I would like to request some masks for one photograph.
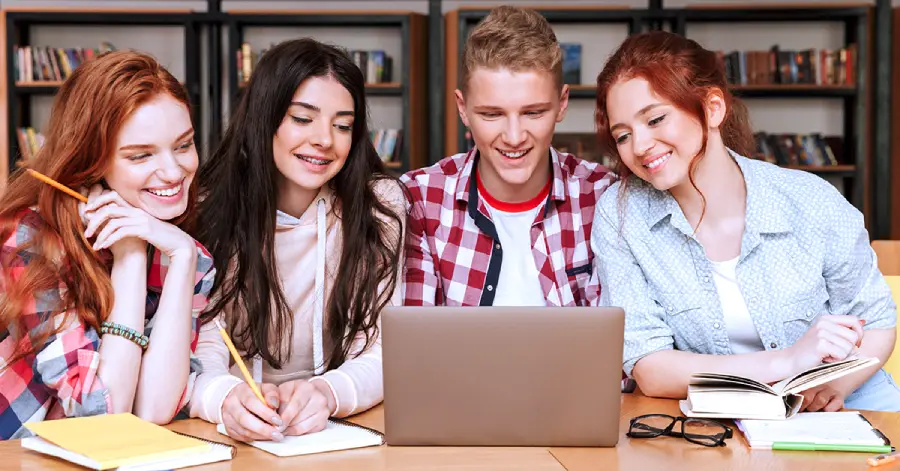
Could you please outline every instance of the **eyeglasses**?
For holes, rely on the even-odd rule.
[[[711,447],[726,445],[725,440],[733,437],[733,432],[730,427],[715,421],[703,419],[680,417],[675,417],[663,414],[649,414],[630,419],[629,431],[625,435],[631,438],[655,438],[663,435],[684,438],[693,443]],[[676,423],[681,425],[681,431],[674,431]]]

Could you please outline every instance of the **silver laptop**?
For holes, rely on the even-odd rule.
[[[616,446],[619,435],[624,314],[621,308],[554,307],[387,307],[382,314],[385,433],[388,445],[471,446]]]

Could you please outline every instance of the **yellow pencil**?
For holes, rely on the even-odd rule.
[[[68,194],[85,203],[88,203],[88,198],[64,185],[57,182],[49,177],[29,168],[24,168],[28,173],[39,180]]]
[[[242,373],[247,383],[258,398],[265,406],[270,406],[264,398],[260,390],[253,379],[224,328],[217,318],[215,322],[223,339],[231,353],[235,361]]]

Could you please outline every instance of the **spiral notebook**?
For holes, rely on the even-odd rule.
[[[843,411],[839,412],[805,412],[797,414],[789,420],[759,420],[743,419],[734,421],[744,435],[751,448],[770,449],[775,442],[809,443],[833,445],[863,445],[878,446],[891,444],[887,437],[857,411]]]
[[[22,447],[40,453],[53,456],[95,470],[117,469],[121,471],[144,471],[169,470],[233,459],[237,450],[233,446],[206,440],[172,431],[127,413],[123,413],[26,423],[25,426],[36,436],[25,438],[21,441]]]
[[[302,455],[335,451],[383,445],[385,441],[382,433],[373,429],[338,419],[330,419],[324,430],[300,436],[287,436],[281,442],[271,441],[252,441],[247,444],[281,457]],[[227,432],[223,424],[218,424],[217,432],[227,436]]]

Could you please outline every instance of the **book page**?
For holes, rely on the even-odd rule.
[[[856,358],[833,363],[823,364],[802,373],[790,379],[775,384],[772,388],[784,394],[798,393],[811,388],[828,382],[843,376],[878,363],[878,358]]]
[[[771,447],[773,442],[793,442],[827,444],[885,445],[885,441],[858,412],[803,412],[788,420],[750,420],[746,419],[735,421],[738,426],[752,446],[759,447]]]
[[[291,456],[373,446],[383,445],[383,437],[367,430],[333,421],[330,420],[324,430],[300,436],[287,436],[282,442],[270,441],[254,441],[247,444],[278,456]],[[224,425],[220,424],[216,427],[218,432],[227,435]]]
[[[711,373],[698,373],[691,376],[690,385],[703,389],[712,388],[720,390],[755,390],[772,394],[776,394],[776,391],[768,385],[751,379],[737,376]]]

